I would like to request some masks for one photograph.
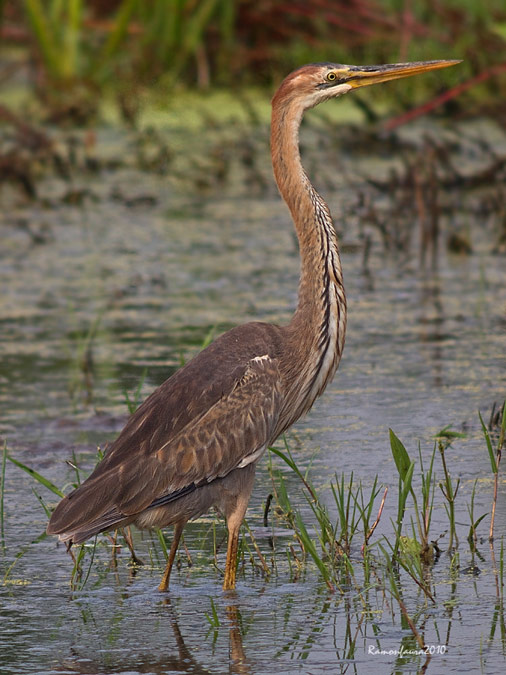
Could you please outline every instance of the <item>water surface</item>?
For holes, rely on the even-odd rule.
[[[248,320],[287,321],[297,300],[298,254],[287,211],[272,188],[255,195],[231,179],[228,189],[179,190],[175,182],[156,174],[126,168],[77,176],[74,187],[87,192],[79,205],[61,201],[69,186],[49,177],[38,188],[45,199],[29,204],[10,192],[5,198],[10,208],[1,217],[0,376],[1,432],[12,455],[61,486],[69,486],[75,475],[65,461],[73,455],[84,470],[94,466],[96,446],[115,437],[127,417],[124,391],[132,392],[143,379],[142,398],[198,350],[206,337]],[[312,461],[311,478],[324,494],[334,473],[351,473],[369,487],[376,476],[390,491],[376,538],[393,530],[389,520],[395,516],[397,477],[389,446],[388,429],[392,427],[415,458],[419,441],[426,458],[432,449],[434,434],[447,425],[467,434],[447,452],[452,477],[461,481],[458,506],[460,568],[452,570],[445,554],[433,569],[438,598],[423,623],[426,644],[446,647],[427,664],[433,673],[475,671],[495,673],[504,669],[505,639],[502,633],[493,563],[487,544],[488,516],[480,527],[479,556],[473,557],[465,540],[470,525],[467,508],[476,478],[475,514],[490,512],[493,478],[478,418],[504,399],[505,308],[504,256],[493,254],[494,228],[468,211],[453,212],[470,224],[473,255],[453,255],[442,244],[436,269],[420,269],[416,251],[387,255],[374,228],[369,229],[373,245],[367,268],[363,264],[363,229],[352,207],[357,186],[365,187],[363,172],[386,175],[390,160],[380,154],[369,165],[362,156],[354,161],[346,154],[321,168],[320,183],[335,215],[343,246],[342,259],[349,305],[349,323],[345,351],[338,374],[321,401],[286,437],[296,460],[304,467]],[[212,555],[212,522],[221,541],[225,529],[212,516],[187,527],[186,542],[196,564],[189,569],[184,554],[167,598],[155,592],[163,562],[150,536],[136,534],[136,549],[148,564],[132,575],[125,550],[120,551],[117,570],[111,567],[109,550],[100,546],[83,590],[70,591],[71,561],[52,537],[33,544],[48,522],[32,487],[52,506],[56,499],[27,475],[9,463],[5,491],[5,549],[0,560],[3,576],[17,555],[26,548],[1,587],[0,673],[251,673],[418,672],[426,657],[371,653],[416,646],[398,611],[378,587],[369,590],[370,614],[366,618],[356,592],[330,595],[310,562],[301,578],[294,583],[284,553],[291,533],[278,537],[278,568],[268,581],[246,564],[236,594],[224,595]],[[263,504],[272,487],[265,460],[260,466],[247,518],[265,554],[272,557],[262,522]],[[506,490],[501,479],[497,505],[496,542],[504,535]],[[299,482],[277,462],[286,474],[293,504],[308,512]],[[435,538],[448,528],[439,490],[433,525]],[[405,599],[413,613],[421,605],[420,595],[414,586]],[[213,603],[219,622],[213,624]],[[223,566],[223,546],[217,560]]]

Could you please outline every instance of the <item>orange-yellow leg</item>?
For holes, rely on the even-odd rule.
[[[236,583],[237,557],[238,546],[240,527],[240,523],[231,527],[230,520],[228,526],[229,531],[227,553],[223,586],[223,590],[234,590]]]
[[[223,587],[223,591],[234,590],[236,585],[237,557],[240,528],[246,512],[254,481],[255,469],[254,463],[243,469],[238,470],[228,475],[233,477],[233,484],[234,491],[230,490],[228,502],[225,505],[225,512],[227,520],[228,534],[228,541],[227,554]]]
[[[168,590],[170,575],[177,551],[179,543],[184,527],[185,522],[177,522],[174,526],[173,538],[166,567],[161,581],[158,588],[159,591],[164,592]]]

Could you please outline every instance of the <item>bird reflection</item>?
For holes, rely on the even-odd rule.
[[[132,673],[152,673],[160,675],[172,672],[191,673],[195,675],[208,675],[211,671],[208,667],[199,663],[185,643],[175,612],[173,612],[169,598],[165,598],[161,604],[168,606],[170,615],[169,622],[174,636],[177,653],[160,655],[146,655],[144,659],[136,655],[131,661],[124,654],[119,658],[117,663],[111,663],[111,655],[105,654],[103,659],[95,659],[81,656],[78,649],[74,648],[70,657],[66,659],[53,669],[57,672],[68,671],[79,674],[94,675],[106,675],[128,671]],[[235,675],[250,675],[252,671],[244,652],[241,627],[241,616],[238,607],[233,604],[224,608],[228,622],[229,640],[229,658],[228,673]],[[103,661],[110,661],[107,665]]]
[[[240,675],[247,675],[252,672],[247,660],[243,647],[242,636],[240,625],[240,614],[237,606],[231,605],[226,607],[226,612],[229,623],[229,672]]]

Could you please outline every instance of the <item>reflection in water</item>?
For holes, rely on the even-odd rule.
[[[72,657],[63,659],[54,672],[65,672],[80,673],[88,675],[110,674],[127,672],[132,673],[153,673],[161,675],[170,672],[190,673],[197,675],[208,674],[214,670],[205,665],[202,665],[187,646],[180,628],[177,614],[173,609],[170,598],[164,598],[160,604],[166,606],[168,610],[167,620],[171,627],[175,642],[177,654],[150,655],[144,658],[129,658],[124,654],[118,656],[118,663],[108,663],[115,650],[111,649],[111,653],[100,660],[81,655],[77,649],[71,647]],[[236,605],[227,605],[226,610],[229,633],[229,667],[228,672],[234,675],[249,675],[253,672],[247,661],[243,646],[240,612]],[[91,614],[88,610],[82,614],[85,623],[93,619]],[[131,640],[138,640],[140,636],[134,635]]]
[[[435,276],[433,279],[425,279],[420,288],[420,306],[421,310],[420,317],[420,342],[429,345],[429,352],[428,352],[433,373],[433,385],[438,388],[443,386],[443,350],[442,346],[443,336],[443,328],[445,324],[445,318],[441,294],[440,280]]]
[[[230,626],[229,631],[229,636],[230,672],[240,675],[248,675],[252,672],[249,666],[244,652],[240,624],[240,614],[238,608],[234,605],[230,605],[225,608]]]

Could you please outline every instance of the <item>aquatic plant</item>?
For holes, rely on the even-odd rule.
[[[5,483],[6,460],[7,458],[7,444],[4,440],[0,472],[0,534],[1,546],[5,551],[5,540],[4,505]]]
[[[147,373],[147,368],[144,368],[142,375],[137,386],[131,395],[125,388],[123,391],[125,401],[129,414],[133,414],[135,412],[141,401],[141,393]]]
[[[453,549],[453,540],[458,547],[458,539],[456,530],[455,511],[455,501],[460,484],[459,477],[454,487],[451,475],[448,469],[445,452],[450,446],[452,436],[445,436],[439,439],[437,443],[441,458],[444,474],[444,480],[438,484],[442,493],[446,500],[445,509],[448,516],[450,528],[449,529],[449,539],[448,550]]]
[[[485,425],[480,412],[479,415],[480,421],[488,452],[491,465],[491,469],[494,476],[494,487],[489,534],[489,540],[493,542],[494,534],[494,526],[497,498],[499,469],[506,432],[506,400],[502,407],[502,414],[499,435],[494,449],[489,431]]]
[[[42,0],[24,0],[24,6],[27,18],[31,27],[33,36],[39,49],[38,54],[46,74],[53,85],[68,87],[77,82],[84,83],[93,81],[99,83],[107,75],[111,75],[128,31],[130,21],[138,0],[123,0],[112,19],[111,28],[106,39],[98,50],[89,38],[90,34],[86,24],[86,4],[81,0],[71,0],[64,2],[53,0],[46,2]]]
[[[239,78],[242,84],[266,84],[295,63],[330,60],[344,62],[381,62],[415,60],[430,52],[444,52],[447,58],[465,58],[460,75],[478,78],[480,98],[493,96],[500,101],[497,91],[503,85],[499,75],[506,37],[503,2],[496,0],[483,4],[472,2],[456,4],[448,0],[436,3],[429,13],[423,4],[400,5],[394,0],[389,0],[378,7],[376,0],[300,0],[287,4],[273,3],[269,0],[239,3],[234,0],[185,0],[140,2],[136,0],[116,0],[106,3],[78,0],[25,0],[21,3],[5,0],[0,5],[0,29],[3,40],[28,47],[35,66],[33,85],[50,106],[67,108],[66,114],[82,121],[94,112],[105,90],[114,91],[126,118],[135,119],[139,89],[156,83],[171,87],[175,84],[187,86],[236,85]],[[376,117],[375,110],[358,99],[357,103],[369,117]],[[408,85],[405,94],[411,102],[413,88],[425,85]],[[474,95],[474,87],[469,86],[467,96]],[[455,75],[442,75],[451,83]],[[405,101],[400,99],[397,104],[404,108]]]

